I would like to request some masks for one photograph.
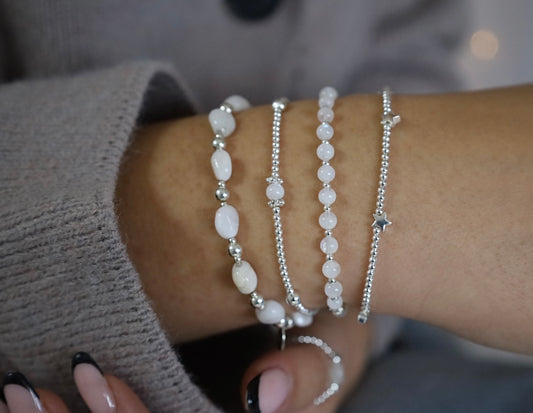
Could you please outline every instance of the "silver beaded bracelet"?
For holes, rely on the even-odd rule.
[[[383,130],[382,139],[382,146],[381,163],[377,195],[376,209],[373,215],[371,248],[360,312],[358,316],[358,321],[363,324],[366,323],[370,314],[370,307],[373,283],[381,234],[391,222],[387,218],[387,214],[384,210],[385,197],[389,166],[389,160],[391,129],[401,121],[400,115],[392,114],[390,92],[386,87],[382,92],[383,108],[383,112],[381,122]]]
[[[333,106],[338,95],[337,91],[331,87],[325,87],[320,90],[318,103],[319,107],[317,117],[320,123],[316,131],[316,135],[321,142],[316,151],[318,157],[322,162],[316,174],[324,187],[319,191],[318,198],[324,209],[319,218],[319,224],[324,230],[325,236],[320,243],[320,249],[327,256],[322,268],[322,273],[328,280],[325,285],[324,290],[327,300],[327,306],[332,313],[337,316],[342,316],[345,311],[342,296],[343,286],[337,279],[341,269],[340,264],[334,260],[334,254],[338,249],[338,242],[333,236],[333,230],[337,224],[337,217],[331,210],[331,205],[336,201],[336,192],[330,185],[335,176],[335,169],[329,164],[335,153],[333,145],[329,142],[335,133],[331,123],[334,118]]]

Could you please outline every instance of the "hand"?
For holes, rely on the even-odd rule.
[[[123,381],[114,376],[103,374],[100,368],[92,358],[86,353],[77,353],[72,361],[74,381],[83,399],[91,411],[95,413],[149,413],[147,409],[136,395]],[[55,413],[66,413],[70,411],[62,400],[56,394],[44,389],[34,389],[25,376],[18,372],[10,372],[4,377],[3,393],[6,403],[0,402],[0,413],[36,413],[40,412]]]

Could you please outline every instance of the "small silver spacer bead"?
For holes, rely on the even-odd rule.
[[[238,243],[234,242],[230,242],[230,243],[228,247],[228,254],[234,258],[239,257],[241,257],[243,251],[241,246]]]
[[[332,314],[337,317],[343,317],[345,316],[347,312],[345,307],[343,306],[342,306],[337,309],[333,310],[331,310]]]
[[[289,102],[289,101],[287,98],[283,97],[282,98],[275,100],[272,104],[273,109],[276,111],[284,111]]]
[[[299,296],[296,294],[292,293],[287,295],[287,302],[289,305],[296,306],[300,304],[301,304],[301,300]]]
[[[285,316],[277,325],[277,327],[281,329],[290,329],[294,327],[294,320],[289,316]]]
[[[222,138],[214,138],[212,141],[212,147],[216,149],[224,149],[226,146],[225,140]]]
[[[219,108],[224,111],[231,114],[234,110],[233,106],[229,103],[227,102],[223,102]]]
[[[220,201],[224,202],[228,200],[230,195],[229,190],[228,190],[225,188],[220,188],[220,187],[216,189],[215,194],[216,198]]]
[[[253,307],[257,309],[262,309],[264,306],[264,301],[263,297],[258,294],[254,291],[250,296],[250,302]]]

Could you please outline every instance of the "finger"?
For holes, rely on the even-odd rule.
[[[9,411],[7,407],[7,405],[3,399],[1,400],[0,401],[0,413],[9,413]],[[3,395],[2,396],[3,398]]]
[[[81,351],[73,357],[72,363],[74,380],[83,399],[91,411],[93,413],[148,413],[148,411],[141,401],[127,385],[119,379],[113,376],[103,374],[102,370],[90,355]]]
[[[7,403],[7,407],[10,413],[32,413],[45,412],[42,402],[37,392],[31,384],[23,374],[19,372],[9,372],[4,376],[3,387],[3,393]]]
[[[295,331],[294,334],[316,336],[326,341],[336,353],[342,355],[345,377],[338,393],[319,406],[314,406],[313,401],[327,389],[331,383],[331,374],[332,360],[319,348],[313,345],[292,345],[282,351],[276,351],[268,354],[253,363],[246,372],[243,380],[244,386],[245,404],[250,412],[273,413],[291,412],[320,413],[333,412],[339,405],[346,393],[355,383],[362,373],[368,353],[369,329],[356,323],[355,314],[338,319],[329,314],[321,314],[316,317],[314,325],[308,329]]]
[[[63,401],[59,396],[52,392],[48,390],[39,388],[37,391],[42,402],[44,409],[47,413],[69,413],[69,410]]]

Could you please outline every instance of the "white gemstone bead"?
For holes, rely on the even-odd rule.
[[[344,380],[344,369],[342,363],[332,363],[331,367],[330,368],[330,378],[332,383],[342,384]]]
[[[330,309],[333,310],[339,309],[343,304],[343,300],[341,297],[333,298],[331,298],[331,297],[327,299],[327,304]]]
[[[233,95],[225,99],[225,102],[229,103],[232,107],[235,112],[238,112],[247,109],[251,107],[251,105],[248,100],[243,97],[239,95]]]
[[[323,229],[328,230],[334,229],[337,223],[337,218],[335,214],[333,212],[329,211],[325,211],[320,215],[319,220],[319,224]]]
[[[342,295],[343,289],[342,285],[340,282],[336,281],[332,283],[328,282],[328,284],[327,282],[324,289],[326,296],[331,297],[339,297]]]
[[[320,108],[325,107],[332,108],[334,104],[334,99],[328,96],[321,96],[323,97],[319,97],[319,99],[318,104]]]
[[[334,260],[328,260],[323,264],[322,269],[323,275],[328,278],[335,278],[340,274],[341,270],[340,264]]]
[[[284,194],[284,190],[283,186],[279,183],[272,183],[267,186],[266,192],[266,196],[271,200],[278,200],[283,198]]]
[[[208,118],[213,131],[214,133],[219,132],[225,137],[231,135],[235,129],[236,125],[234,117],[229,113],[218,108],[212,110],[209,114]]]
[[[319,91],[319,97],[328,97],[334,100],[337,99],[338,95],[338,93],[335,88],[328,86],[324,87]]]
[[[222,149],[219,149],[214,151],[211,157],[211,163],[214,174],[218,181],[226,181],[230,179],[232,172],[232,161],[230,156],[228,152]]]
[[[327,122],[329,123],[333,121],[334,117],[334,113],[332,109],[327,107],[322,107],[324,108],[320,108],[317,114],[317,117],[320,122]]]
[[[254,270],[250,264],[246,261],[241,261],[234,264],[232,270],[232,278],[235,285],[242,294],[250,294],[256,289],[257,285],[257,276]]]
[[[259,321],[264,324],[275,324],[285,317],[285,311],[282,305],[276,301],[272,300],[266,300],[263,304],[263,309],[256,309],[256,316]]]
[[[323,142],[323,143],[319,145],[316,152],[319,159],[326,162],[332,159],[334,155],[335,151],[333,145],[330,144],[326,142]]]
[[[330,165],[322,165],[318,170],[317,175],[320,181],[324,183],[328,183],[332,181],[335,177],[335,169]]]
[[[320,247],[323,253],[326,254],[334,254],[338,249],[338,242],[334,237],[330,236],[326,236],[326,237],[322,239],[320,243]]]
[[[303,314],[299,312],[295,312],[292,316],[294,322],[297,327],[306,327],[312,324],[313,320],[313,315]]]
[[[235,237],[237,235],[239,227],[239,216],[237,210],[232,206],[228,205],[224,205],[217,210],[215,217],[215,227],[218,233],[222,238],[227,239]]]
[[[326,187],[326,188],[321,189],[319,193],[319,200],[323,205],[328,206],[332,205],[335,202],[336,198],[336,191],[331,188]]]
[[[334,129],[329,123],[323,122],[317,127],[316,133],[317,137],[321,140],[329,140],[333,137],[334,133]]]

